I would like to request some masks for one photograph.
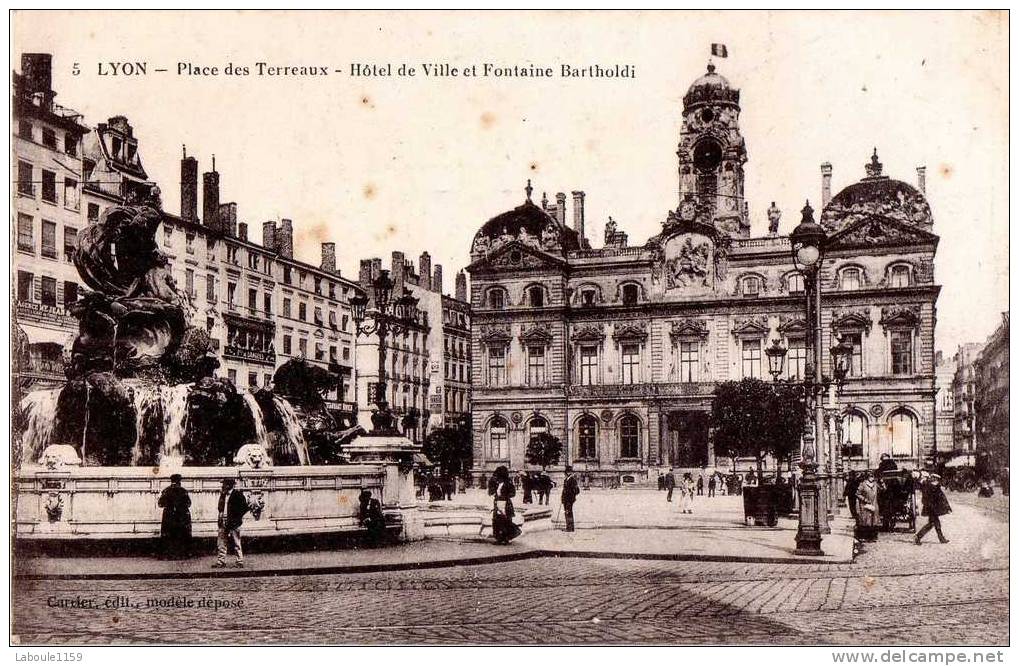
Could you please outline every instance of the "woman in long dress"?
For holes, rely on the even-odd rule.
[[[867,471],[856,491],[857,507],[857,516],[856,537],[862,541],[877,541],[879,516],[878,501],[878,490],[873,471]]]
[[[505,466],[500,466],[495,471],[489,485],[489,495],[493,496],[493,512],[492,523],[495,542],[499,544],[507,544],[521,533],[521,529],[514,524],[513,519],[515,514],[512,499],[515,495],[515,487],[511,481],[508,470]]]

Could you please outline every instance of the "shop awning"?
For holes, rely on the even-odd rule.
[[[22,324],[21,328],[26,335],[30,344],[51,343],[62,346],[69,346],[75,339],[77,332],[64,329],[54,329]]]

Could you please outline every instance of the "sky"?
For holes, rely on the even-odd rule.
[[[597,248],[610,214],[636,245],[653,236],[678,202],[677,157],[683,93],[705,70],[711,43],[725,43],[729,58],[716,58],[717,71],[741,91],[741,125],[750,157],[745,169],[753,235],[765,234],[770,201],[784,211],[780,231],[792,230],[805,199],[820,202],[820,163],[833,163],[833,192],[859,180],[875,146],[888,176],[915,184],[917,165],[927,165],[927,191],[940,241],[934,275],[941,285],[935,345],[950,354],[963,342],[984,341],[1008,307],[1008,20],[1005,12],[540,12],[502,13],[214,12],[16,12],[11,50],[14,68],[23,52],[52,52],[57,102],[83,113],[89,125],[123,114],[132,122],[145,168],[162,189],[165,209],[179,212],[179,163],[183,143],[206,172],[215,154],[223,201],[233,201],[258,242],[263,220],[293,219],[298,258],[318,264],[320,241],[336,241],[338,266],[354,280],[360,258],[380,255],[387,266],[393,249],[415,258],[426,249],[443,267],[447,292],[457,271],[468,264],[471,239],[484,221],[523,202],[526,179],[532,179],[536,194],[585,190],[587,234]],[[424,77],[423,64],[553,66],[554,78]],[[633,65],[633,79],[559,78],[560,65]],[[256,62],[276,66],[325,66],[329,76],[258,76]],[[394,76],[369,78],[349,75],[352,64],[392,65]],[[144,76],[100,75],[116,62],[145,62]],[[217,76],[178,75],[179,65],[220,68]],[[249,69],[248,76],[225,75],[229,63]],[[396,77],[400,63],[415,67],[416,77]]]

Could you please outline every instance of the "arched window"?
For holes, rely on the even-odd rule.
[[[529,442],[533,440],[537,435],[549,432],[548,422],[542,417],[536,416],[528,423],[529,437]]]
[[[620,458],[638,458],[640,449],[640,422],[638,418],[631,413],[622,417],[619,422],[620,434]]]
[[[910,266],[900,264],[892,266],[889,272],[889,286],[895,288],[907,287],[910,286],[911,276]]]
[[[640,289],[638,285],[630,283],[623,285],[621,290],[623,305],[634,305],[639,302],[640,294]]]
[[[506,308],[506,295],[504,289],[498,287],[489,289],[488,294],[488,308],[500,310]]]
[[[840,289],[846,291],[860,290],[862,283],[862,278],[860,269],[855,267],[850,267],[842,270],[840,274]]]
[[[788,292],[791,294],[797,294],[805,291],[805,287],[804,278],[802,274],[798,272],[790,273],[787,279]]]
[[[913,455],[915,441],[917,434],[916,421],[912,414],[905,411],[898,411],[889,416],[889,427],[891,439],[891,455],[908,457]]]
[[[535,285],[528,288],[528,304],[533,307],[543,307],[545,304],[545,296],[544,289],[540,286]]]
[[[845,456],[858,458],[863,456],[866,438],[866,424],[862,415],[855,412],[851,412],[843,416],[842,435]]]
[[[491,460],[506,460],[509,458],[508,437],[508,426],[505,420],[501,417],[497,417],[491,421],[489,428],[489,437],[488,458]]]
[[[582,459],[592,459],[596,458],[596,446],[597,420],[594,416],[588,415],[584,415],[578,422],[578,457]]]
[[[761,280],[756,276],[747,276],[741,279],[741,292],[744,297],[753,298],[758,297],[761,289]]]

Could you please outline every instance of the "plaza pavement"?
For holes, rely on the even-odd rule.
[[[783,517],[775,528],[744,525],[741,497],[696,498],[693,514],[680,514],[676,502],[666,502],[664,493],[648,489],[584,491],[576,504],[577,532],[565,533],[561,508],[550,503],[548,508],[552,518],[531,522],[522,536],[507,546],[493,544],[488,531],[453,535],[376,548],[332,547],[285,552],[255,552],[246,554],[244,569],[211,569],[212,545],[204,542],[210,554],[182,561],[162,560],[145,556],[98,556],[85,553],[72,556],[33,555],[16,558],[15,575],[20,578],[99,579],[227,577],[313,573],[361,573],[485,564],[543,557],[569,557],[775,563],[849,563],[854,558],[850,521],[839,516],[824,540],[824,557],[803,557],[794,555],[796,520]],[[422,512],[432,518],[446,514],[469,513],[487,516],[490,499],[478,490],[458,495],[450,502],[421,503]],[[524,511],[545,508],[517,503]]]

